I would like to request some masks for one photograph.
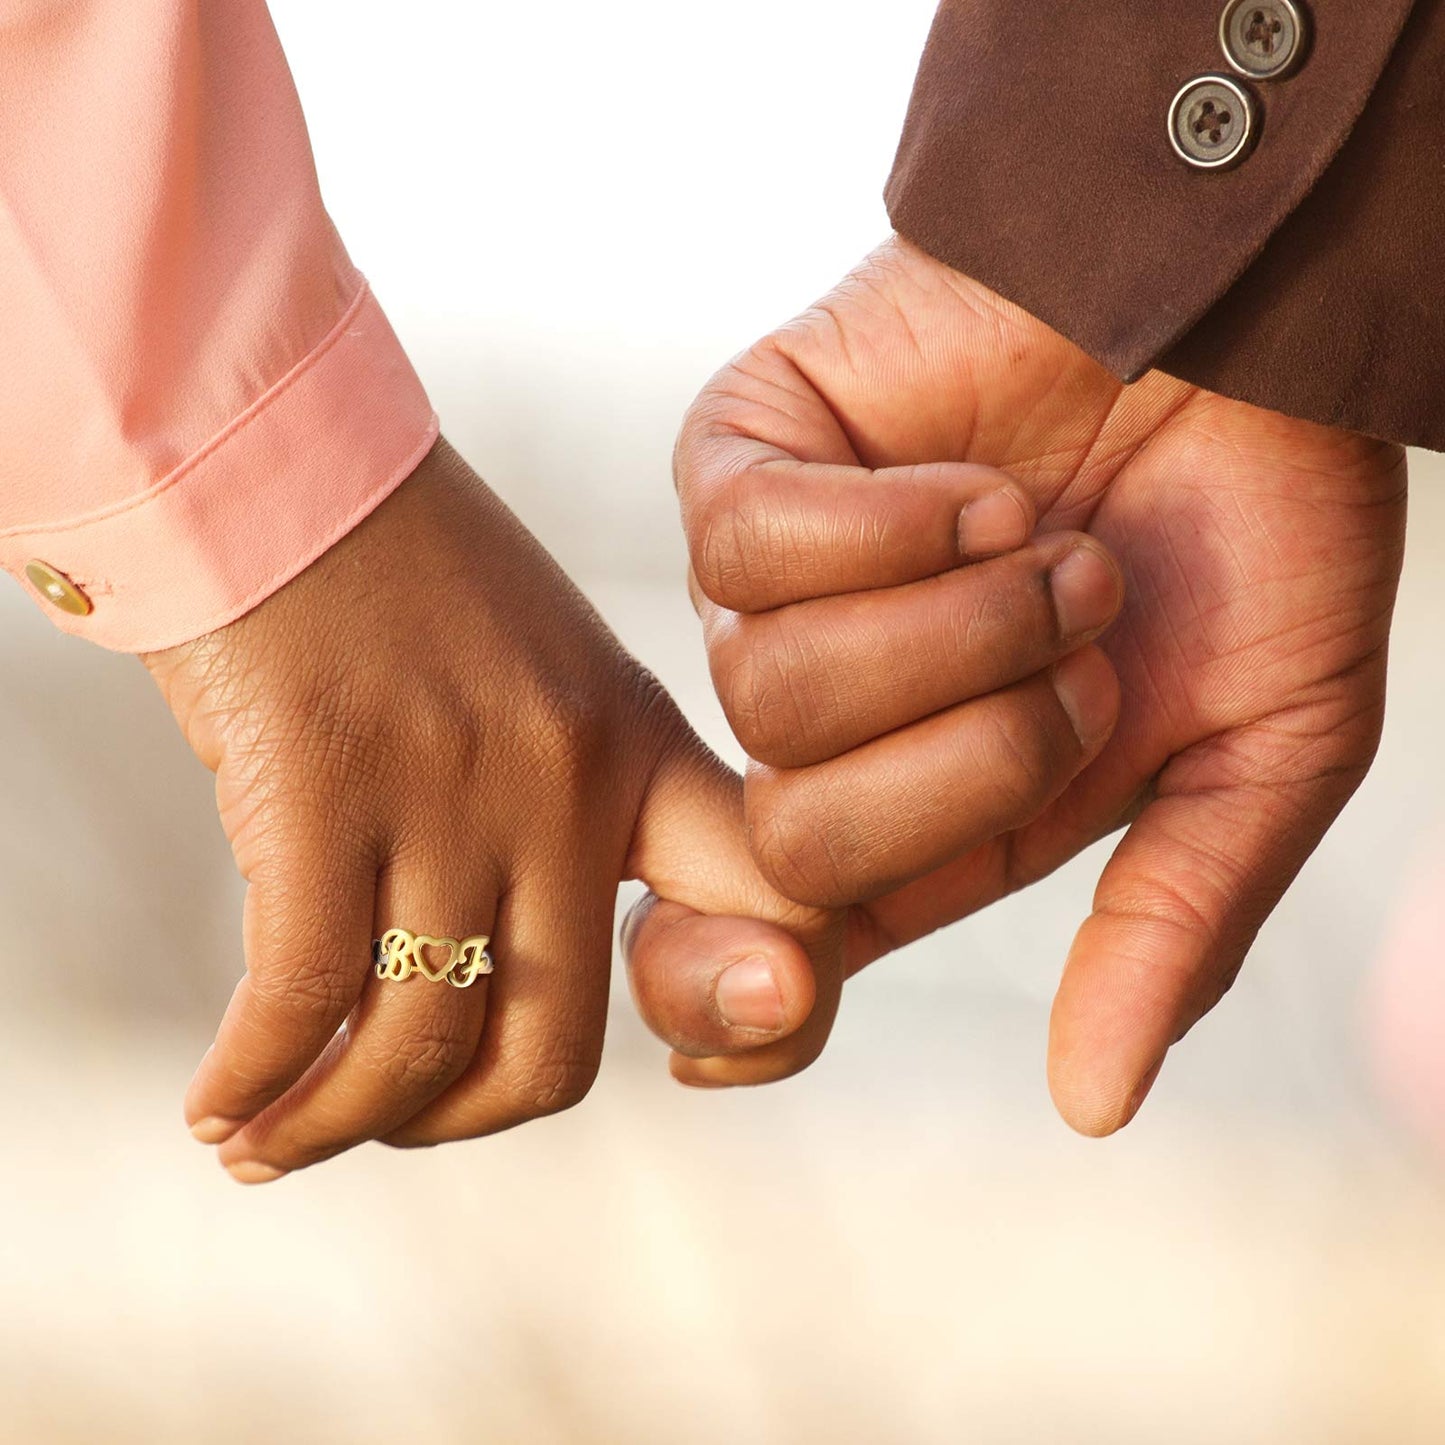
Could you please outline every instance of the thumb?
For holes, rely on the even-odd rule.
[[[1076,936],[1055,1001],[1050,1031],[1049,1074],[1054,1101],[1066,1121],[1085,1135],[1105,1136],[1130,1123],[1163,1067],[1167,1052],[1227,993],[1262,926],[1362,778],[1374,747],[1368,738],[1341,752],[1339,739],[1349,730],[1326,731],[1323,741],[1300,732],[1290,738],[1281,719],[1213,739],[1177,756],[1158,778],[1157,794],[1129,829],[1100,878],[1092,913]],[[1264,760],[1283,751],[1288,760],[1282,769]]]
[[[652,890],[629,912],[621,942],[633,993],[643,1020],[675,1050],[671,1071],[681,1082],[703,1087],[758,1084],[786,1078],[813,1063],[827,1042],[842,991],[844,916],[798,905],[784,898],[764,881],[748,851],[740,781],[679,721],[679,737],[658,766],[645,799],[629,863],[629,875],[641,879]]]

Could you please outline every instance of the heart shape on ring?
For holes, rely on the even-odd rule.
[[[476,936],[461,940],[451,937],[416,935],[405,929],[393,927],[374,946],[375,972],[379,978],[401,982],[418,972],[431,983],[446,983],[461,990],[470,987],[477,978],[493,971],[492,959],[487,951],[488,937]],[[440,966],[434,965],[429,954],[431,950],[445,950],[445,962]]]
[[[461,941],[451,937],[435,937],[427,935],[416,935],[413,942],[412,952],[416,970],[430,982],[438,983],[448,979],[461,958]],[[428,966],[428,952],[433,949],[445,949],[447,956],[445,965],[438,971]]]

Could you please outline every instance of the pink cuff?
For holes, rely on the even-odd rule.
[[[0,532],[0,565],[18,577],[59,628],[114,650],[137,652],[165,649],[221,627],[247,612],[289,581],[361,521],[414,470],[435,442],[439,427],[424,390],[380,307],[365,282],[338,322],[318,345],[243,413],[169,474],[123,502],[58,522]],[[90,600],[92,611],[74,616],[51,605],[25,577],[26,565],[37,560],[63,575]]]

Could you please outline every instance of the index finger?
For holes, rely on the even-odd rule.
[[[838,424],[816,393],[785,388],[792,407],[769,406],[751,393],[765,383],[735,370],[712,384],[686,421],[675,454],[675,472],[694,575],[701,591],[714,602],[736,612],[760,612],[811,598],[908,584],[1022,546],[1037,521],[1032,501],[1019,483],[997,469],[972,463],[942,462],[872,469],[859,465]]]
[[[344,845],[320,831],[297,838],[276,862],[252,875],[245,905],[246,971],[225,1013],[213,1047],[200,1064],[186,1094],[185,1115],[192,1132],[204,1143],[220,1144],[288,1090],[323,1051],[355,1005],[372,965],[370,939],[377,866],[368,848]]]

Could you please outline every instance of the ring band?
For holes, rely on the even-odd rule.
[[[402,983],[416,973],[433,983],[444,982],[457,989],[468,989],[478,978],[493,973],[493,961],[486,948],[490,940],[487,936],[475,936],[462,940],[413,933],[405,928],[392,928],[371,946],[376,977]],[[448,958],[442,967],[434,968],[428,963],[426,953],[429,948],[446,949]]]

